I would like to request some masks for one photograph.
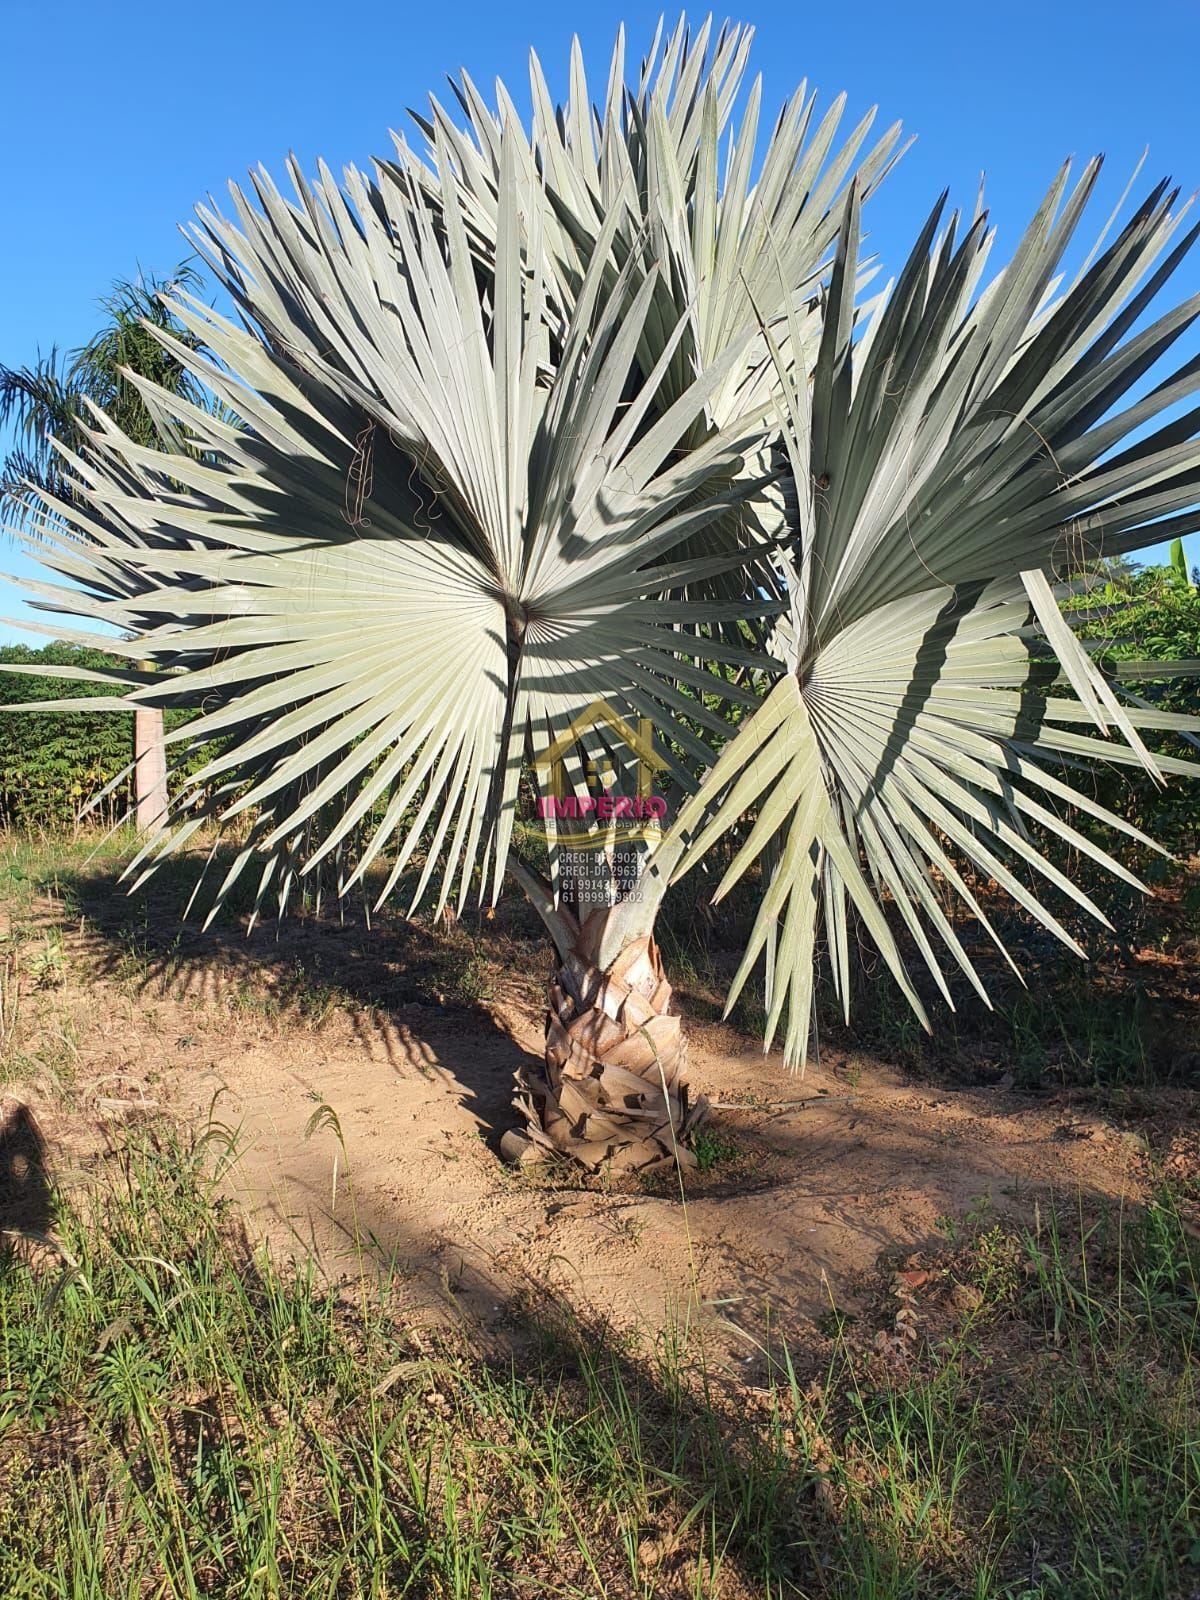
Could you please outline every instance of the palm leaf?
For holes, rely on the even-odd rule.
[[[93,509],[87,546],[52,542],[44,562],[77,588],[29,585],[41,603],[112,621],[138,638],[138,654],[165,670],[120,703],[194,707],[200,713],[174,737],[190,748],[219,737],[224,748],[181,784],[175,807],[183,828],[144,857],[155,862],[192,835],[197,816],[251,819],[251,835],[215,896],[219,906],[252,859],[266,859],[263,883],[285,898],[296,873],[332,866],[343,889],[389,849],[385,895],[415,866],[409,901],[463,899],[475,880],[495,894],[507,860],[520,774],[532,742],[551,742],[597,698],[620,712],[724,725],[700,703],[704,689],[754,702],[717,672],[731,650],[686,630],[705,619],[701,605],[661,600],[682,583],[742,563],[740,531],[702,563],[675,554],[698,528],[737,528],[740,506],[758,485],[740,469],[761,438],[761,417],[688,436],[741,349],[735,346],[668,404],[658,403],[665,363],[628,388],[657,279],[628,267],[606,293],[607,239],[599,241],[547,382],[545,289],[514,189],[501,207],[494,305],[481,303],[457,196],[444,192],[436,214],[416,182],[386,234],[368,205],[354,213],[326,179],[318,195],[302,187],[300,207],[269,206],[226,259],[230,285],[245,298],[272,275],[323,287],[325,350],[306,349],[299,325],[263,343],[181,292],[170,308],[209,360],[161,329],[155,335],[244,422],[239,429],[143,379],[139,388],[191,447],[181,454],[142,447],[96,416],[84,457],[64,457],[79,497]]]
[[[428,148],[310,184],[292,164],[290,199],[263,172],[232,195],[233,219],[202,209],[198,242],[247,326],[237,327],[180,289],[154,339],[243,426],[145,378],[136,384],[166,451],[95,416],[62,459],[68,489],[46,508],[89,539],[49,529],[42,558],[60,582],[29,585],[38,603],[118,625],[110,654],[157,663],[151,682],[113,668],[121,704],[192,707],[178,745],[222,741],[178,795],[175,832],[142,854],[139,873],[216,821],[245,818],[248,831],[214,901],[257,866],[256,904],[287,905],[302,877],[344,890],[377,864],[410,906],[496,892],[507,865],[525,765],[596,700],[666,731],[673,779],[691,798],[647,865],[644,900],[618,906],[597,950],[602,968],[634,921],[646,933],[664,884],[735,828],[740,834],[722,890],[758,871],[761,905],[734,990],[765,960],[769,1035],[782,1025],[789,1062],[806,1056],[819,945],[848,1008],[853,920],[861,921],[924,1020],[898,926],[947,1000],[949,965],[985,991],[956,923],[961,908],[989,927],[976,884],[989,878],[1074,950],[1074,916],[1104,914],[1042,847],[1052,832],[1127,882],[1128,869],[1064,818],[1072,806],[1147,846],[1149,841],[1065,781],[1072,764],[1096,757],[1172,776],[1197,769],[1148,749],[1145,732],[1179,725],[1119,696],[1059,619],[1052,588],[1064,570],[1200,527],[1200,408],[1173,415],[1199,386],[1196,361],[1139,390],[1200,311],[1194,299],[1148,322],[1145,315],[1196,237],[1165,184],[1103,235],[1073,278],[1064,267],[1099,168],[1060,172],[1004,271],[987,279],[993,237],[981,208],[966,225],[934,208],[894,286],[866,302],[860,208],[898,153],[895,129],[870,146],[865,121],[839,144],[840,101],[818,121],[806,89],[791,100],[758,158],[759,87],[738,106],[748,35],[662,33],[628,90],[620,39],[598,107],[576,50],[566,105],[554,106],[535,60],[528,132],[502,85],[493,111],[465,76],[455,90],[466,130],[437,104],[420,124]],[[576,794],[606,735],[578,735],[565,767]],[[534,902],[570,927],[539,879]]]
[[[1125,439],[1198,386],[1193,362],[1120,411],[1121,398],[1196,318],[1196,298],[1135,334],[1134,325],[1197,235],[1195,227],[1175,243],[1186,210],[1160,185],[1063,293],[1053,287],[1098,169],[1093,162],[1072,191],[1064,168],[1006,270],[980,291],[991,238],[981,215],[957,241],[957,218],[938,236],[941,206],[934,211],[897,283],[861,339],[854,336],[853,295],[857,203],[850,206],[826,300],[822,340],[811,375],[771,347],[787,399],[784,431],[795,485],[795,544],[788,558],[789,617],[773,638],[787,674],[730,743],[664,844],[659,869],[686,870],[749,809],[754,820],[719,891],[724,894],[772,846],[761,906],[733,996],[767,953],[770,1036],[787,1008],[786,1057],[800,1063],[807,1049],[817,931],[823,915],[835,986],[849,1007],[846,898],[852,902],[920,1017],[925,1018],[882,904],[893,908],[946,999],[945,954],[982,994],[983,983],[946,913],[951,899],[988,926],[972,882],[989,878],[1074,951],[1083,953],[1054,899],[1103,921],[1103,912],[1046,855],[1046,837],[1064,838],[1116,877],[1134,881],[1117,859],[1066,823],[1064,805],[1151,843],[1057,776],[1062,760],[1086,755],[1145,765],[1156,778],[1200,768],[1148,752],[1140,731],[1200,724],[1125,706],[1072,635],[1056,605],[1048,576],[1071,556],[1093,558],[1138,547],[1165,525],[1185,531],[1200,525],[1200,447],[1193,413],[1127,445]],[[1053,694],[1061,673],[1076,697]],[[1103,739],[1074,731],[1092,724]]]

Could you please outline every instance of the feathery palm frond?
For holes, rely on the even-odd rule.
[[[106,319],[100,329],[75,355],[71,370],[74,386],[117,422],[124,433],[142,445],[155,445],[158,440],[155,421],[126,374],[133,373],[198,405],[204,402],[204,388],[156,335],[156,330],[187,337],[171,313],[165,296],[182,291],[196,294],[204,284],[201,273],[191,260],[182,262],[165,278],[141,275],[135,280],[119,281],[100,303]]]
[[[133,371],[195,404],[203,404],[204,389],[156,334],[168,332],[187,343],[189,337],[169,312],[163,296],[171,290],[198,290],[202,281],[196,266],[185,260],[165,279],[141,274],[136,280],[118,280],[100,303],[106,319],[92,340],[63,359],[56,348],[30,366],[14,369],[0,365],[0,424],[14,423],[18,441],[0,466],[0,522],[35,526],[48,494],[59,501],[72,494],[69,476],[64,470],[59,447],[77,451],[86,444],[89,409],[97,406],[115,421],[124,434],[142,446],[159,443],[162,418],[153,416],[127,375]]]
[[[69,370],[64,368],[56,348],[47,357],[39,356],[33,365],[16,369],[0,366],[0,425],[13,424],[17,440],[0,467],[0,519],[7,523],[20,519],[37,494],[30,486],[41,482],[58,492],[63,487],[50,438],[72,438],[81,397]]]

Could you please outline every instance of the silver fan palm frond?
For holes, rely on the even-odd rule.
[[[1197,299],[1145,320],[1197,233],[1164,185],[1063,275],[1099,165],[1060,174],[1005,270],[986,279],[993,236],[981,211],[964,226],[935,208],[894,285],[867,301],[860,208],[900,152],[895,128],[869,146],[867,118],[839,144],[840,100],[818,121],[807,89],[789,101],[759,156],[757,82],[738,113],[748,33],[662,34],[630,87],[620,40],[598,109],[576,50],[567,103],[555,108],[535,60],[530,130],[501,86],[492,111],[466,77],[456,90],[466,129],[435,103],[420,156],[404,142],[370,176],[292,173],[293,199],[258,172],[228,218],[202,208],[197,238],[246,327],[179,293],[171,307],[206,359],[160,329],[163,346],[221,401],[215,412],[136,380],[166,448],[148,449],[100,418],[64,468],[76,490],[48,513],[83,528],[86,542],[48,532],[40,555],[59,577],[34,598],[122,632],[88,641],[156,671],[114,667],[115,705],[191,708],[174,740],[208,759],[177,784],[174,831],[137,858],[143,873],[210,822],[242,824],[213,908],[255,867],[258,904],[286,906],[303,877],[344,890],[370,873],[410,908],[497,894],[506,870],[528,891],[557,944],[545,1072],[524,1086],[532,1138],[588,1162],[676,1160],[690,1126],[684,1045],[652,931],[666,884],[738,829],[724,888],[754,873],[761,903],[735,989],[766,960],[769,1038],[783,1024],[787,1060],[804,1061],[820,946],[849,1007],[851,926],[862,923],[923,1018],[910,950],[949,999],[948,964],[984,992],[951,901],[989,926],[976,883],[988,877],[1075,949],[1066,904],[1104,915],[1043,848],[1050,831],[1128,880],[1116,857],[1064,820],[1071,806],[1147,845],[1149,841],[1068,784],[1069,764],[1091,757],[1141,764],[1159,778],[1194,769],[1148,750],[1146,730],[1185,724],[1132,705],[1094,666],[1059,615],[1052,585],[1074,560],[1123,552],[1200,527],[1200,409],[1173,414],[1200,386],[1195,361],[1138,390],[1200,311]],[[637,839],[633,889],[590,907],[563,884],[561,838],[546,827],[547,878],[512,848],[539,750],[560,749],[568,796],[582,802],[611,732],[649,727],[681,811],[669,830]]]
[[[525,271],[536,276],[544,331],[543,372],[556,367],[584,285],[601,273],[605,299],[623,273],[652,284],[635,354],[651,420],[687,393],[701,372],[721,369],[687,438],[738,426],[775,399],[775,373],[758,324],[765,316],[783,349],[796,328],[812,353],[821,330],[815,293],[841,224],[852,175],[861,198],[874,191],[901,152],[899,124],[866,149],[873,111],[838,145],[844,95],[819,120],[805,84],[785,105],[763,150],[758,147],[761,83],[752,83],[736,132],[730,126],[747,65],[752,29],[701,27],[693,38],[683,21],[669,36],[659,32],[632,88],[624,86],[624,34],[617,36],[602,113],[592,107],[579,44],[572,49],[567,103],[555,106],[536,55],[531,60],[532,129],[526,134],[512,98],[500,83],[493,112],[465,73],[455,88],[465,132],[435,99],[421,126],[429,149],[423,158],[399,139],[396,162],[376,162],[373,179],[350,168],[344,195],[325,167],[312,187],[291,163],[296,204],[285,200],[264,172],[253,175],[253,199],[233,187],[234,221],[202,206],[194,240],[248,320],[312,374],[337,375],[382,404],[393,430],[408,411],[391,376],[399,331],[388,304],[397,260],[410,258],[414,210],[423,231],[455,246],[459,287],[473,265],[486,322],[512,300],[515,229],[524,230]],[[763,495],[743,515],[742,563],[726,571],[695,571],[671,598],[736,606],[775,584],[769,567],[755,558],[763,539],[780,532],[780,497]],[[701,564],[730,548],[706,532],[686,541],[678,554]],[[743,476],[763,479],[771,465],[765,446],[745,461]],[[732,625],[716,623],[727,645],[737,642]]]
[[[525,211],[542,210],[540,230],[551,301],[565,316],[594,257],[602,228],[614,227],[610,275],[634,255],[660,278],[639,353],[644,369],[652,367],[676,332],[679,306],[691,313],[661,393],[669,402],[690,382],[696,371],[745,341],[744,361],[731,369],[709,412],[723,426],[746,400],[741,388],[752,374],[771,385],[762,341],[746,339],[765,315],[781,344],[788,338],[787,309],[800,315],[810,342],[819,335],[814,295],[840,229],[852,177],[862,200],[875,190],[904,150],[898,123],[867,147],[876,112],[871,109],[839,144],[846,99],[842,94],[818,119],[815,94],[803,82],[782,108],[764,145],[760,140],[761,77],[751,82],[735,129],[734,116],[745,80],[753,30],[734,25],[713,34],[711,18],[692,34],[684,20],[668,36],[660,29],[632,87],[625,86],[625,34],[618,33],[601,107],[594,106],[578,41],[572,47],[567,101],[556,107],[536,54],[530,63],[531,131],[526,138],[511,95],[498,83],[493,111],[465,73],[453,86],[466,131],[433,99],[429,120],[419,119],[430,148],[426,165],[401,140],[399,164],[378,167],[380,203],[415,170],[435,202],[448,181],[461,186],[472,239],[485,274],[493,270],[500,195],[519,185]],[[513,160],[507,172],[500,163],[507,140]]]
[[[932,214],[899,280],[855,339],[853,280],[857,251],[857,207],[849,209],[824,309],[823,337],[811,374],[775,354],[787,398],[785,433],[795,487],[796,541],[782,561],[791,605],[772,642],[788,672],[729,746],[683,813],[659,863],[695,861],[749,809],[755,819],[719,891],[723,893],[761,859],[766,889],[733,995],[766,953],[769,1037],[786,1014],[785,1055],[803,1062],[810,1030],[814,956],[823,931],[836,988],[849,1012],[849,905],[854,905],[921,1020],[926,1016],[884,907],[890,907],[947,1000],[945,955],[987,996],[943,903],[947,891],[991,932],[972,882],[990,878],[1074,951],[1081,948],[1031,877],[1103,922],[1103,912],[1047,855],[1046,835],[1066,840],[1112,874],[1136,882],[1112,855],[1068,825],[1063,809],[1076,808],[1148,846],[1150,841],[1063,780],[1062,763],[1084,756],[1144,765],[1153,775],[1200,774],[1198,766],[1148,752],[1143,728],[1195,728],[1197,721],[1128,708],[1086,655],[1058,611],[1050,577],[1088,559],[1122,553],[1200,525],[1200,410],[1141,431],[1199,387],[1193,360],[1122,409],[1123,398],[1200,315],[1200,296],[1133,331],[1198,234],[1164,184],[1151,194],[1110,244],[1103,236],[1065,288],[1059,273],[1099,169],[1093,161],[1073,189],[1063,169],[1006,269],[981,289],[992,237],[981,214],[956,243],[957,218],[938,236],[941,206]]]
[[[456,194],[444,190],[436,215],[416,182],[384,237],[369,206],[355,215],[327,183],[304,209],[262,214],[240,285],[290,279],[271,306],[272,346],[183,297],[173,310],[216,358],[196,369],[243,425],[236,429],[143,383],[147,399],[188,442],[186,454],[141,449],[109,427],[92,432],[88,460],[73,462],[90,503],[105,513],[85,554],[56,545],[48,560],[87,593],[55,592],[54,603],[112,620],[138,634],[137,655],[167,669],[138,699],[201,709],[179,736],[190,744],[220,737],[225,747],[181,788],[177,810],[197,791],[209,799],[153,857],[192,835],[201,814],[254,818],[250,839],[216,903],[254,855],[268,858],[262,885],[285,893],[298,863],[311,872],[370,820],[347,884],[362,876],[386,845],[396,846],[383,894],[391,893],[421,843],[415,906],[437,874],[436,905],[465,895],[477,871],[494,894],[507,860],[521,770],[529,742],[553,743],[584,707],[601,698],[619,712],[724,727],[698,691],[754,703],[754,694],[715,675],[714,664],[756,666],[753,656],[716,641],[680,652],[678,629],[709,621],[702,604],[662,601],[683,580],[741,565],[740,507],[757,485],[740,470],[761,437],[761,416],[688,437],[739,350],[736,346],[665,407],[655,407],[670,351],[631,391],[630,376],[658,277],[626,267],[606,289],[611,227],[602,234],[548,378],[544,286],[511,188],[502,201],[492,302],[481,301]],[[321,354],[280,325],[302,283],[324,284]],[[700,528],[723,529],[706,559],[676,560],[678,546]],[[129,595],[99,584],[107,568],[132,575]],[[693,766],[707,748],[694,734],[679,734]]]

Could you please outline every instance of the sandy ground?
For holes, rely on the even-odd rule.
[[[413,1304],[438,1317],[460,1310],[500,1335],[516,1306],[544,1288],[624,1331],[653,1334],[673,1319],[712,1324],[731,1358],[750,1361],[767,1328],[792,1338],[835,1305],[849,1311],[872,1268],[945,1243],[947,1223],[988,1205],[992,1214],[1030,1219],[1038,1206],[1135,1201],[1145,1193],[1156,1162],[1195,1164],[1195,1136],[1185,1114],[1189,1097],[1164,1095],[1151,1121],[1118,1125],[1083,1096],[1030,1097],[1002,1087],[961,1089],[916,1082],[881,1061],[841,1055],[798,1079],[722,1025],[691,1028],[692,1082],[719,1103],[713,1127],[730,1152],[709,1171],[689,1181],[686,1205],[671,1185],[586,1186],[568,1172],[509,1170],[495,1154],[500,1133],[512,1123],[509,1088],[522,1051],[540,1052],[541,1021],[528,986],[499,985],[500,998],[468,1006],[412,1003],[368,1010],[338,992],[316,1008],[279,1007],[252,986],[258,965],[252,945],[215,951],[196,938],[193,958],[164,966],[113,959],[113,945],[85,924],[63,931],[61,972],[23,997],[25,1030],[59,1028],[71,1041],[75,1111],[62,1110],[51,1084],[7,1086],[32,1104],[46,1133],[51,1165],[71,1162],[72,1125],[106,1123],[111,1138],[143,1100],[201,1122],[211,1116],[238,1131],[240,1158],[228,1181],[256,1228],[282,1250],[316,1245],[327,1263],[347,1262],[356,1239],[402,1268]],[[362,933],[318,929],[352,973]]]

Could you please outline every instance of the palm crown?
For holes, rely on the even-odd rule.
[[[171,309],[211,361],[161,331],[162,342],[223,404],[214,410],[135,378],[169,452],[129,439],[102,418],[66,468],[95,515],[51,503],[42,556],[71,586],[38,589],[52,606],[117,623],[127,638],[88,641],[158,669],[113,668],[119,703],[194,707],[182,739],[221,742],[176,800],[176,828],[135,863],[146,871],[210,820],[248,822],[213,909],[252,862],[281,909],[306,874],[347,888],[385,858],[384,897],[404,880],[409,906],[497,893],[507,870],[529,891],[559,947],[546,1072],[526,1094],[533,1137],[589,1158],[675,1156],[688,1124],[678,1024],[651,935],[664,887],[737,829],[723,891],[754,867],[760,907],[734,990],[765,959],[769,1022],[793,1064],[805,1058],[818,942],[848,1007],[852,915],[862,921],[921,1017],[896,925],[944,991],[946,957],[983,988],[945,906],[948,891],[988,926],[971,881],[989,875],[1069,945],[1073,936],[1030,884],[1040,879],[1098,917],[1103,913],[1041,851],[1029,824],[1046,823],[1120,878],[1128,870],[1060,818],[1067,803],[1151,843],[1067,784],[1063,765],[1085,755],[1143,764],[1158,776],[1187,766],[1149,753],[1138,730],[1173,720],[1125,706],[1061,621],[1049,580],[1080,556],[1114,555],[1200,526],[1198,412],[1156,421],[1198,387],[1195,362],[1123,402],[1198,313],[1195,299],[1145,325],[1144,313],[1195,238],[1165,184],[1100,239],[1069,283],[1062,268],[1099,168],[1061,172],[1007,266],[988,281],[989,221],[931,213],[895,283],[878,295],[860,255],[860,209],[899,152],[898,129],[868,146],[869,117],[838,146],[840,103],[819,120],[804,88],[783,109],[757,166],[758,82],[735,123],[749,32],[661,36],[630,88],[620,39],[597,108],[575,50],[567,104],[555,109],[534,58],[530,132],[501,86],[493,112],[465,76],[456,90],[463,128],[437,103],[420,126],[427,148],[309,184],[293,169],[293,201],[258,173],[229,218],[202,208],[195,236],[246,324],[239,328],[179,290]],[[680,804],[666,828],[638,843],[637,888],[588,911],[563,880],[564,842],[548,822],[544,863],[513,846],[539,751],[568,735],[567,786],[579,797],[612,729],[577,721],[593,703],[654,728]],[[597,820],[591,841],[611,865],[613,833]]]

